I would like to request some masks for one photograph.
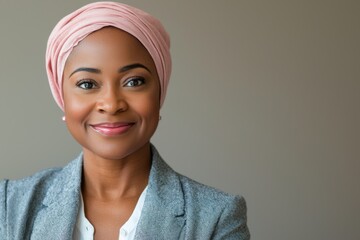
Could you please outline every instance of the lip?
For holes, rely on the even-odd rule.
[[[115,136],[120,135],[128,131],[135,123],[133,122],[122,122],[110,123],[106,122],[108,123],[90,124],[90,127],[96,132],[101,134],[105,136]]]

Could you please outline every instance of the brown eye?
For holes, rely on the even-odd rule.
[[[96,88],[97,87],[96,83],[90,80],[80,80],[76,85],[80,88],[87,90]]]
[[[141,77],[133,77],[135,78],[131,78],[125,82],[124,86],[127,87],[136,87],[144,84],[145,83],[145,79]]]

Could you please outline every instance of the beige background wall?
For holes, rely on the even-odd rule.
[[[182,173],[202,182],[235,194],[244,194],[248,204],[248,220],[253,239],[293,240],[312,239],[360,239],[360,108],[360,2],[356,0],[271,0],[179,1],[160,0],[154,1],[123,1],[144,9],[161,19],[171,35],[174,69],[167,99],[162,110],[162,120],[153,141],[169,164]],[[64,165],[79,153],[80,148],[70,137],[61,119],[62,114],[53,101],[47,83],[44,66],[45,44],[51,29],[62,16],[90,1],[28,0],[16,1],[0,0],[0,178],[21,178],[44,168]]]

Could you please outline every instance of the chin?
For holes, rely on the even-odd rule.
[[[130,145],[124,144],[106,144],[98,145],[94,148],[84,147],[84,151],[86,151],[88,155],[92,155],[95,157],[99,157],[104,159],[113,160],[119,160],[127,158],[130,156],[134,156],[135,157],[136,155],[143,156],[143,154],[147,152],[147,148],[151,145],[147,142],[143,144]]]

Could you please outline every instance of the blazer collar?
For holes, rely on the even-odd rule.
[[[185,224],[185,204],[184,195],[179,177],[179,175],[166,164],[157,151],[154,146],[151,146],[152,154],[152,165],[150,173],[148,188],[143,209],[141,215],[137,228],[135,239],[179,239],[183,228]]]
[[[161,157],[155,147],[151,144],[152,158],[152,164],[150,172],[149,181],[145,201],[137,228],[136,239],[179,239],[183,228],[185,224],[185,204],[184,195],[178,174],[169,167]],[[80,200],[81,183],[83,160],[83,156],[81,153],[78,158],[71,162],[60,171],[57,174],[43,201],[43,207],[39,212],[34,222],[34,226],[40,226],[33,229],[33,236],[40,236],[44,239],[71,239],[74,227],[76,223]]]

